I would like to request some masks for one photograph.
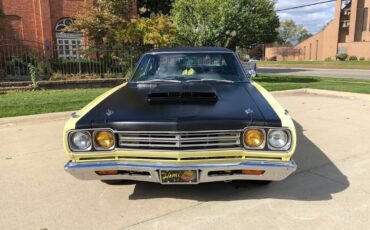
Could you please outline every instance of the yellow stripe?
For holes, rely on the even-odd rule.
[[[64,127],[63,131],[64,135],[63,141],[65,150],[72,159],[72,152],[71,152],[68,147],[67,139],[67,135],[69,131],[75,129],[76,127],[76,123],[85,115],[97,105],[101,102],[106,98],[108,97],[118,90],[125,86],[128,83],[124,83],[122,84],[117,86],[111,89],[99,96],[88,104],[83,108],[77,112],[75,117],[71,117],[67,122]]]
[[[292,145],[291,149],[288,153],[291,157],[295,151],[297,139],[296,136],[296,131],[294,123],[290,115],[285,113],[285,110],[279,103],[267,90],[257,83],[253,81],[252,84],[264,97],[270,105],[274,110],[280,119],[282,124],[282,127],[287,128],[291,131],[292,135]]]

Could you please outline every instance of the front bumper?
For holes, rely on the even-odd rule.
[[[239,180],[267,180],[278,181],[284,179],[296,170],[297,166],[293,160],[288,162],[282,161],[251,161],[235,163],[217,164],[204,164],[185,166],[146,164],[135,164],[119,162],[98,162],[80,163],[68,162],[65,166],[65,170],[77,178],[83,180],[128,180],[152,182],[157,183],[161,183],[159,175],[159,170],[199,170],[199,175],[198,182],[200,183],[220,181]],[[228,175],[211,173],[213,172],[226,171],[237,171],[239,170],[264,170],[265,174],[259,175],[234,174]],[[119,170],[126,173],[115,175],[106,175],[102,176],[97,174],[96,171],[103,171],[106,170]]]

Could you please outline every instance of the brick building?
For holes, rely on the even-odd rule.
[[[67,25],[72,23],[73,14],[74,15],[86,4],[94,4],[94,0],[0,0],[0,7],[5,14],[5,18],[1,22],[4,30],[0,36],[4,39],[15,39],[23,41],[29,44],[32,43],[42,47],[44,46],[45,42],[58,45],[58,57],[73,57],[73,48],[86,42],[87,40],[82,33],[62,33],[62,29]],[[134,0],[132,14],[133,16],[137,14],[136,2]]]
[[[324,30],[299,44],[294,47],[268,47],[265,51],[265,57],[269,59],[275,56],[279,60],[324,60],[329,58],[335,60],[337,54],[343,53],[360,58],[364,58],[370,60],[370,18],[369,16],[370,0],[337,0],[336,5],[336,11],[333,19]]]

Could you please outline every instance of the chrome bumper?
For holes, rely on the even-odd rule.
[[[147,164],[132,164],[120,162],[102,162],[78,163],[68,162],[65,166],[65,170],[77,178],[83,180],[127,180],[142,181],[160,183],[159,170],[199,170],[199,183],[219,181],[240,180],[269,180],[276,181],[284,179],[296,170],[297,166],[293,160],[288,162],[276,161],[252,161],[236,163],[218,164],[206,164],[183,166]],[[266,172],[262,175],[250,175],[240,174],[234,175],[209,175],[209,172],[220,171],[232,171],[235,170],[263,170]],[[116,175],[105,175],[103,176],[97,175],[95,171],[101,171],[103,170],[120,170],[133,173],[128,173]]]

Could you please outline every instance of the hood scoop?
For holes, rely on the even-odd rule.
[[[217,102],[218,98],[215,92],[192,92],[187,91],[185,92],[157,92],[149,93],[147,99],[148,103],[189,103],[193,104],[204,103],[208,103],[212,104]]]

